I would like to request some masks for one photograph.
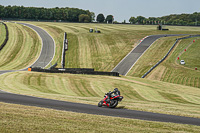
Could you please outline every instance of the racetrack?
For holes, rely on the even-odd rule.
[[[106,108],[100,108],[96,106],[92,105],[76,103],[54,100],[50,99],[46,99],[34,97],[15,94],[7,93],[3,91],[0,91],[0,101],[3,102],[19,104],[31,106],[36,106],[55,109],[62,110],[71,111],[75,112],[92,114],[103,115],[118,117],[147,120],[152,121],[169,122],[176,123],[189,124],[196,125],[200,126],[200,119],[194,118],[177,116],[161,114],[155,113],[138,111],[123,109],[118,108],[114,109]],[[32,65],[31,66],[45,67],[51,61],[54,54],[54,50],[55,48],[53,39],[43,30],[33,25],[23,24],[30,27],[34,29],[40,36],[43,41],[43,47],[40,56],[36,62]],[[135,48],[133,53],[138,53],[142,55],[142,51],[144,51],[157,39],[167,35],[157,35],[146,39],[139,45],[142,47]],[[10,71],[0,71],[0,74],[8,72],[12,72]],[[132,66],[134,64],[129,63],[129,66]],[[125,67],[125,68],[129,69],[131,68],[129,67]],[[134,54],[131,54],[132,58]],[[130,58],[127,60],[130,61]]]
[[[31,106],[35,106],[49,108],[61,110],[77,112],[82,113],[111,116],[118,117],[130,118],[133,119],[137,119],[153,121],[168,122],[185,124],[189,124],[196,125],[200,126],[200,119],[188,117],[184,117],[171,115],[162,114],[147,112],[130,110],[117,108],[113,109],[108,108],[98,107],[94,105],[83,104],[79,103],[75,103],[63,101],[54,100],[50,99],[46,99],[28,96],[13,94],[2,92],[0,94],[0,101],[3,102],[19,104]]]
[[[42,45],[42,50],[39,57],[34,64],[31,65],[31,67],[45,67],[50,63],[53,58],[55,53],[54,48],[55,50],[55,43],[51,36],[44,30],[36,26],[28,24],[22,23],[18,23],[21,24],[22,24],[31,28],[36,31],[39,35],[41,37],[43,46]]]
[[[36,26],[28,24],[22,23],[18,23],[24,25],[31,28],[36,31],[36,32],[40,37],[42,41],[42,50],[39,57],[38,58],[31,66],[28,67],[45,67],[50,63],[53,58],[55,53],[54,48],[55,50],[55,43],[53,39],[47,32],[40,28]],[[1,71],[0,69],[0,75],[4,73],[11,72],[17,71],[15,70],[5,70]],[[28,70],[28,68],[24,68],[24,69],[21,70],[24,71]]]
[[[151,45],[152,44],[158,39],[162,37],[177,36],[181,36],[179,35],[151,35],[146,38],[136,47],[119,63],[112,71],[113,72],[119,72],[120,75],[122,75],[126,76],[127,74],[133,66],[137,61]]]

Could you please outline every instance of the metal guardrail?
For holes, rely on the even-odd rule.
[[[57,61],[56,63],[48,68],[48,69],[52,70],[50,69],[55,69],[56,65],[57,67]]]
[[[63,46],[62,53],[62,58],[61,63],[63,69],[65,66],[65,53],[67,49],[68,51],[68,45],[67,34],[65,31],[64,36]]]
[[[6,31],[6,37],[4,41],[0,46],[0,50],[4,49],[3,48],[6,44],[9,38],[9,34],[7,25],[6,24],[2,22],[2,23],[5,27]]]
[[[185,37],[176,39],[175,43],[173,45],[165,56],[157,63],[151,68],[149,68],[151,69],[147,71],[141,78],[144,78],[154,69],[167,58],[170,53],[175,46],[179,40],[191,38],[196,37],[200,37],[200,35],[192,35]]]

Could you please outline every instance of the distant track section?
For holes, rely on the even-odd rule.
[[[113,72],[119,72],[120,75],[122,75],[126,76],[127,74],[137,61],[151,45],[158,39],[162,37],[177,36],[181,36],[179,35],[152,35],[150,36],[149,36],[143,39],[143,41],[136,46],[138,47],[136,47],[126,56],[124,58],[112,71]]]
[[[23,23],[19,23],[17,24],[21,24],[31,28],[31,29],[35,30],[40,37],[42,42],[42,49],[40,53],[40,55],[36,61],[30,66],[28,67],[45,67],[50,63],[54,56],[55,52],[55,43],[52,37],[44,30],[36,26],[29,24]],[[0,69],[0,75],[4,73],[18,71],[16,70],[5,70],[1,71]],[[20,69],[22,70],[26,70],[29,68],[24,68],[26,69]]]
[[[42,49],[39,57],[34,64],[30,65],[33,67],[45,67],[50,63],[54,56],[54,52],[55,46],[53,38],[44,30],[36,26],[30,24],[22,23],[18,23],[26,26],[27,26],[31,28],[37,32],[40,37],[42,41]]]

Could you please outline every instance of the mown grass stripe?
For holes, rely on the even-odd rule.
[[[186,104],[191,104],[191,102],[189,102],[181,97],[181,96],[175,94],[162,92],[158,92],[166,99],[174,102]]]
[[[109,91],[113,91],[113,89],[117,87],[121,91],[121,95],[124,96],[122,103],[119,103],[119,106],[124,106],[128,109],[134,109],[146,111],[159,112],[170,114],[182,115],[191,116],[196,116],[200,118],[200,115],[195,113],[198,110],[200,110],[200,102],[197,100],[200,99],[200,90],[197,88],[179,85],[175,84],[171,84],[164,82],[152,81],[145,79],[136,78],[128,77],[114,77],[87,75],[61,74],[38,73],[28,72],[16,72],[14,73],[7,73],[0,76],[0,89],[6,91],[16,93],[42,97],[67,101],[78,102],[96,105],[99,101],[103,99],[104,94]],[[174,95],[172,98],[168,95],[164,97],[159,93],[160,91],[165,93],[177,95],[180,101],[176,101]]]
[[[0,65],[0,69],[2,70],[17,69],[21,69],[26,67],[30,65],[36,60],[39,55],[41,47],[41,43],[39,40],[39,38],[36,33],[29,28],[18,24],[12,23],[7,23],[9,32],[11,37],[9,39],[7,44],[4,48],[0,53],[0,61],[1,59]]]

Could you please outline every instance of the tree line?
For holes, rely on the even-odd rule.
[[[9,18],[14,19],[22,19],[41,20],[61,20],[71,22],[92,22],[94,19],[95,15],[94,13],[89,11],[90,10],[84,10],[76,8],[67,8],[69,7],[61,8],[57,7],[53,8],[46,8],[40,7],[42,8],[33,7],[15,6],[4,6],[0,5],[0,18],[3,19]]]
[[[146,18],[142,16],[132,17],[129,19],[129,22],[132,24],[158,24],[175,25],[181,25],[185,26],[190,25],[200,25],[200,13],[194,12],[196,13],[190,14],[174,14],[166,16],[160,17],[152,17]]]
[[[34,7],[14,6],[4,6],[0,5],[0,19],[9,19],[7,18],[14,19],[20,19],[41,20],[51,20],[73,22],[85,22],[83,23],[91,22],[95,21],[95,15],[94,13],[89,11],[90,10],[86,10],[75,8],[68,8],[70,7],[61,8],[57,7],[53,8],[48,8],[40,7],[42,8]],[[132,17],[128,21],[132,24],[156,24],[177,25],[200,25],[200,13],[194,12],[196,13],[190,14],[174,14],[166,16],[160,17],[152,17],[146,18],[142,16]],[[118,23],[120,22],[114,21],[113,15],[107,15],[107,17],[106,17],[101,13],[97,15],[96,20],[97,22],[102,23]],[[126,23],[126,21],[125,21],[121,23]]]
[[[105,16],[101,13],[97,15],[96,21],[100,23],[105,23],[103,22],[108,23],[113,23],[114,21],[114,16],[112,15],[107,15],[106,19]]]

